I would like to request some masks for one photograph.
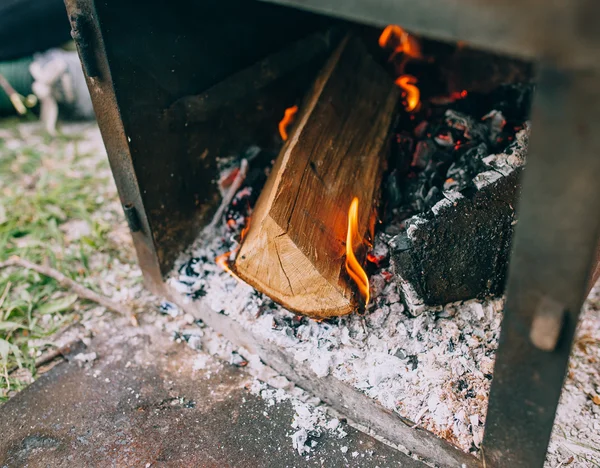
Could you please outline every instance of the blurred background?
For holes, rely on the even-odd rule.
[[[71,41],[69,21],[62,0],[1,0],[0,5],[0,264],[15,255],[56,270],[93,291],[125,301],[143,295],[141,278],[108,163],[75,47]],[[88,301],[83,301],[52,279],[27,269],[10,267],[0,269],[0,403],[8,399],[55,363],[52,359],[70,331],[86,335],[106,315],[104,309]]]
[[[40,118],[49,134],[56,134],[56,127],[58,116],[65,119],[93,119],[93,111],[78,57],[70,37],[70,28],[64,4],[61,0],[4,0],[0,5],[0,116],[29,115],[33,119]]]

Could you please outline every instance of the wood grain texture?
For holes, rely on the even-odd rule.
[[[359,198],[359,233],[372,235],[389,131],[400,94],[389,75],[375,62],[358,38],[346,37],[326,64],[301,108],[297,122],[279,156],[257,203],[247,236],[243,243],[235,264],[236,273],[247,282],[289,309],[313,317],[327,317],[347,314],[355,310],[358,302],[352,285],[345,272],[344,263],[348,208],[354,196]]]

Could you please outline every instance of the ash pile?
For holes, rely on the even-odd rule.
[[[367,259],[372,297],[364,317],[356,314],[317,322],[290,312],[244,283],[235,279],[219,265],[219,258],[233,259],[274,155],[254,148],[240,157],[223,160],[221,182],[224,193],[237,190],[222,215],[223,222],[218,228],[203,232],[189,251],[180,258],[168,283],[184,297],[179,303],[198,302],[240,324],[248,333],[274,343],[300,364],[309,366],[318,378],[329,375],[363,393],[409,421],[455,443],[465,450],[477,452],[481,442],[494,355],[497,345],[503,306],[501,299],[463,300],[497,291],[503,282],[499,258],[506,263],[514,219],[514,205],[528,140],[527,110],[531,88],[514,86],[486,96],[464,96],[442,103],[429,103],[420,112],[398,123],[390,158],[389,171],[385,181],[380,228]],[[476,278],[485,273],[485,281],[460,290],[465,277],[463,271]],[[242,184],[236,187],[240,172],[244,170],[243,158],[251,166]],[[433,296],[428,281],[448,295]],[[477,257],[487,251],[493,251],[496,260]]]
[[[377,238],[392,251],[392,267],[401,288],[406,306],[415,315],[426,307],[437,306],[456,301],[501,294],[504,286],[515,217],[515,208],[519,193],[519,177],[525,162],[529,131],[528,117],[533,85],[504,85],[487,95],[462,93],[444,102],[430,100],[419,114],[407,116],[398,125],[390,157],[390,170],[384,182],[383,227]]]

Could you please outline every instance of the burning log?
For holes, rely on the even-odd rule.
[[[456,163],[456,180],[447,179],[443,186],[449,188],[439,192],[439,200],[427,209],[405,221],[405,228],[389,242],[391,253],[391,263],[408,310],[412,315],[417,315],[427,308],[472,298],[501,294],[504,286],[513,230],[516,220],[515,208],[520,189],[519,180],[524,165],[528,139],[528,129],[518,132],[515,140],[503,153],[486,156],[480,161],[479,171],[462,190],[455,190],[463,186],[468,166],[463,166],[461,174]],[[477,153],[470,154],[468,150],[469,159],[477,158]],[[458,115],[447,111],[446,117]]]
[[[373,59],[359,40],[353,37],[344,39],[323,69],[297,115],[296,122],[257,203],[250,227],[235,261],[235,272],[245,281],[289,309],[308,316],[323,318],[348,314],[357,308],[358,301],[351,278],[356,278],[356,263],[349,274],[345,269],[346,245],[349,216],[358,220],[352,230],[360,239],[353,238],[353,249],[359,259],[364,258],[365,251],[361,236],[368,233],[372,236],[389,132],[400,95],[400,91],[389,76]],[[356,196],[360,201],[357,208],[353,200]],[[362,291],[363,297],[368,297],[368,291]]]

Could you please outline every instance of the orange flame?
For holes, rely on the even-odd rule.
[[[240,236],[240,242],[242,242],[245,238],[250,228],[250,223],[251,219],[249,216],[246,221],[246,225],[244,227],[241,231]]]
[[[283,119],[279,122],[279,132],[282,139],[284,141],[288,140],[288,135],[287,131],[289,126],[293,123],[294,118],[298,110],[298,106],[295,106],[288,108],[285,110]]]
[[[358,231],[358,198],[354,197],[351,203],[348,214],[348,226],[346,244],[346,259],[345,263],[346,269],[349,275],[358,287],[360,293],[365,299],[365,307],[369,302],[370,297],[368,276],[358,261],[354,253],[353,245],[358,239],[358,243],[362,241]]]
[[[234,250],[226,252],[220,255],[215,258],[215,263],[228,273],[234,278],[241,281],[241,280],[233,271],[229,266],[229,259],[233,254],[237,254],[241,246],[241,243],[244,239],[250,227],[250,222],[251,218],[249,216],[246,221],[246,225],[244,227],[241,231],[240,236],[240,244]]]
[[[416,58],[421,58],[421,51],[418,41],[399,26],[397,25],[388,25],[383,31],[379,38],[379,44],[380,48],[395,47],[389,59],[390,61],[397,55],[402,53],[409,57]]]
[[[215,263],[228,273],[233,277],[237,279],[239,279],[237,276],[231,269],[228,262],[229,261],[229,257],[234,253],[230,251],[220,255],[215,258]]]
[[[416,109],[419,104],[420,98],[420,93],[419,88],[415,85],[417,84],[417,80],[414,76],[410,75],[402,75],[396,79],[395,84],[401,88],[406,92],[406,110],[410,112]]]

